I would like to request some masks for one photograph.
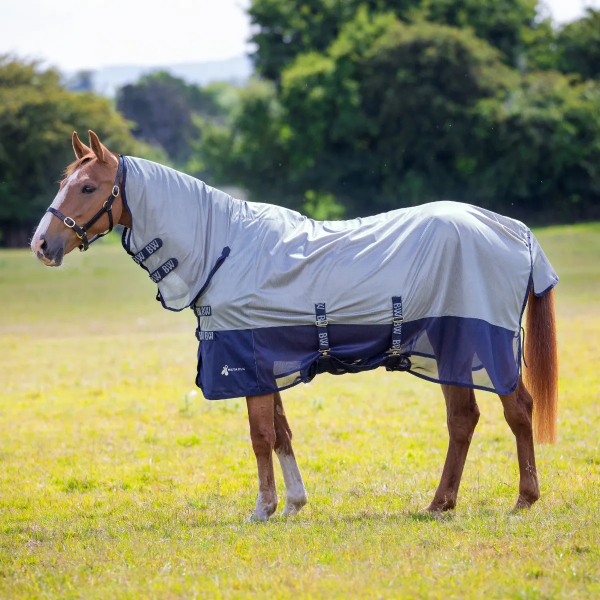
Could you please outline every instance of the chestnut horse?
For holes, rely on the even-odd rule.
[[[122,178],[119,157],[107,149],[90,130],[90,147],[83,144],[74,132],[72,140],[76,161],[67,168],[57,196],[38,226],[31,243],[32,252],[47,266],[60,266],[64,256],[78,247],[85,250],[93,239],[87,236],[99,236],[117,224],[131,228],[131,218],[120,193]],[[500,395],[505,417],[516,439],[520,476],[519,493],[515,509],[529,508],[540,496],[535,459],[533,430],[534,420],[538,442],[554,442],[556,433],[557,397],[557,381],[558,375],[553,290],[538,298],[530,289],[527,307],[528,334],[525,345],[526,371],[526,386],[520,377],[516,389],[508,395]],[[267,520],[275,511],[278,503],[273,468],[273,450],[279,459],[286,487],[286,503],[283,515],[295,515],[307,502],[308,496],[292,448],[292,432],[285,414],[280,393],[246,397],[251,438],[258,469],[258,497],[251,519]],[[441,385],[446,404],[449,445],[440,483],[432,501],[423,511],[434,513],[455,508],[462,474],[472,437],[480,415],[473,388],[450,385]]]

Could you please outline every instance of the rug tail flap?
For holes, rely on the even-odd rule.
[[[538,297],[543,296],[555,286],[558,282],[559,278],[553,268],[533,233],[530,233],[530,237],[534,294]]]

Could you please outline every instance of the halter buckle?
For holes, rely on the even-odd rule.
[[[66,226],[70,228],[74,228],[76,224],[74,220],[75,219],[73,219],[69,217],[65,217],[63,221],[63,222]]]
[[[120,192],[119,187],[118,185],[114,185],[112,191],[112,195],[115,199],[119,194]]]

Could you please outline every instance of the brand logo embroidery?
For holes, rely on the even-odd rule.
[[[157,283],[161,280],[178,266],[178,261],[174,258],[170,259],[150,275],[151,280],[155,283]]]
[[[229,367],[228,365],[224,365],[222,371],[221,370],[221,375],[227,376],[230,374],[229,373],[245,371],[245,368],[235,367]]]
[[[214,339],[214,332],[210,331],[200,331],[199,333],[198,340],[201,341],[213,341]]]
[[[206,316],[211,316],[212,314],[212,310],[211,306],[196,306],[195,308],[195,312],[197,317]]]
[[[133,258],[134,262],[139,264],[146,260],[150,256],[162,247],[163,243],[160,238],[156,238],[146,245],[144,249],[137,253]]]
[[[391,349],[396,350],[400,350],[402,345],[402,325],[403,321],[402,300],[398,297],[394,297],[393,300],[393,336]]]
[[[170,260],[160,267],[161,268],[165,276],[167,274],[174,269],[176,265],[175,264],[173,260]]]

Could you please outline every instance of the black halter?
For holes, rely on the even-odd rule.
[[[119,154],[119,160],[118,169],[114,184],[110,195],[101,208],[87,223],[82,226],[77,225],[73,218],[66,216],[53,207],[49,207],[46,212],[49,212],[62,220],[65,225],[73,230],[82,243],[79,247],[80,251],[86,251],[91,243],[111,232],[114,225],[112,211],[112,206],[115,200],[119,196],[120,190],[119,184],[124,168],[124,157]],[[108,214],[109,222],[109,227],[106,231],[95,236],[89,241],[87,235],[87,230],[95,224],[105,213]]]

